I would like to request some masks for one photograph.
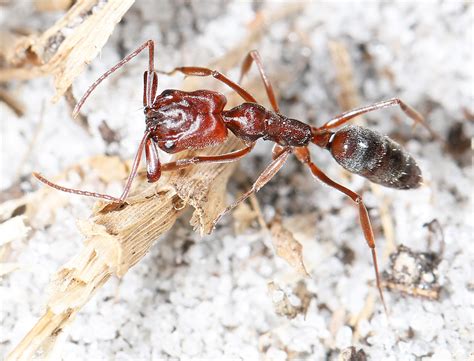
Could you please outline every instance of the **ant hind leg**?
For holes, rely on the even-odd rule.
[[[318,178],[321,181],[331,187],[336,189],[351,198],[358,206],[360,223],[364,236],[371,251],[376,279],[376,283],[385,312],[388,313],[382,290],[380,277],[375,246],[375,238],[367,209],[363,201],[362,196],[339,184],[331,179],[312,162],[307,147],[301,147],[295,149],[295,154],[298,160],[309,167],[314,177]]]
[[[315,128],[316,131],[323,131],[339,127],[356,117],[366,113],[381,109],[395,106],[399,106],[402,111],[415,123],[413,125],[420,124],[429,131],[432,137],[439,140],[440,136],[431,128],[422,115],[413,108],[398,98],[394,98],[389,100],[378,102],[374,104],[350,110],[335,117],[319,127]]]

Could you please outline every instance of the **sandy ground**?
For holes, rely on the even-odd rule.
[[[278,210],[285,224],[303,246],[305,264],[311,277],[302,277],[274,253],[270,235],[253,220],[246,229],[235,231],[236,216],[226,216],[212,235],[201,237],[192,231],[187,213],[141,262],[120,279],[111,279],[82,310],[60,343],[56,357],[71,360],[211,360],[336,360],[349,345],[363,350],[370,360],[466,360],[473,349],[473,337],[472,152],[470,143],[473,127],[473,5],[468,2],[385,3],[301,2],[296,8],[283,1],[275,4],[207,1],[162,3],[138,0],[115,30],[104,50],[73,85],[77,97],[113,63],[147,39],[156,40],[158,68],[169,69],[175,66],[217,64],[234,50],[242,60],[248,50],[258,49],[276,89],[282,113],[315,125],[341,112],[341,84],[330,46],[334,41],[346,48],[352,65],[355,88],[361,105],[399,96],[423,114],[433,129],[450,144],[449,151],[420,126],[412,131],[410,122],[399,109],[378,111],[365,117],[366,125],[399,141],[418,160],[426,184],[418,190],[402,191],[370,187],[360,176],[348,177],[326,151],[313,147],[312,157],[333,178],[364,195],[374,225],[382,270],[390,272],[389,253],[394,251],[387,237],[386,221],[393,223],[395,245],[403,244],[415,252],[428,252],[429,230],[422,226],[436,218],[444,231],[444,253],[435,252],[436,262],[423,268],[441,287],[438,301],[386,290],[385,295],[390,314],[388,320],[377,295],[370,254],[358,225],[356,208],[342,195],[312,179],[308,171],[291,158],[284,170],[257,195],[265,220],[269,222]],[[51,78],[9,84],[9,88],[25,106],[25,116],[19,117],[1,102],[1,193],[11,198],[42,187],[29,176],[34,169],[51,176],[89,157],[106,153],[128,159],[133,156],[144,128],[141,110],[142,72],[147,61],[144,55],[98,89],[84,108],[89,123],[88,132],[72,120],[66,102],[48,103],[54,93]],[[34,222],[26,238],[12,241],[15,269],[2,277],[0,285],[0,355],[7,355],[38,319],[48,298],[47,285],[57,269],[75,255],[83,245],[74,221],[87,218],[94,200],[61,194],[58,209]],[[26,0],[1,7],[2,28],[25,26],[42,31],[62,14],[37,14]],[[270,159],[271,144],[262,141],[242,163],[228,190],[233,195],[246,188]],[[81,174],[72,171],[68,184],[90,189],[105,190],[94,177],[81,183]],[[160,77],[160,89],[179,88],[182,77]],[[118,136],[117,141],[107,142],[98,129],[103,120]],[[286,300],[295,314],[292,319],[280,314]],[[106,192],[120,193],[121,182],[107,184]],[[254,90],[264,105],[268,105],[261,88]],[[255,24],[265,23],[263,31],[255,37]],[[432,235],[434,252],[439,248],[439,236]],[[228,73],[236,80],[238,67]],[[381,206],[389,211],[384,219]]]

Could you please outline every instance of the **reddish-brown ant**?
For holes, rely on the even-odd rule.
[[[371,250],[379,293],[383,302],[375,248],[375,240],[367,209],[361,195],[333,181],[311,161],[308,145],[312,143],[330,151],[335,160],[348,171],[361,175],[373,182],[389,187],[400,189],[418,188],[422,182],[421,173],[414,159],[392,140],[374,131],[357,126],[349,126],[333,131],[359,115],[391,106],[399,106],[405,114],[416,122],[425,125],[421,115],[402,101],[396,98],[342,113],[319,127],[314,127],[280,114],[272,86],[265,73],[259,53],[255,50],[248,53],[242,65],[239,83],[255,61],[266,90],[273,112],[258,104],[254,97],[236,83],[217,71],[201,67],[178,67],[168,72],[159,71],[154,68],[154,42],[150,39],[115,65],[93,83],[75,107],[73,114],[77,115],[88,96],[102,81],[145,49],[149,49],[149,61],[148,70],[144,72],[144,88],[143,99],[146,127],[123,191],[119,198],[103,194],[63,187],[49,181],[37,173],[32,173],[42,182],[61,191],[124,203],[129,193],[132,182],[137,173],[143,150],[145,149],[148,182],[157,182],[162,172],[179,169],[193,164],[234,162],[248,154],[260,138],[274,142],[272,161],[259,176],[251,188],[222,212],[216,220],[264,186],[282,167],[290,153],[294,153],[298,160],[308,166],[314,177],[345,194],[357,204],[361,226],[366,240]],[[211,90],[198,90],[191,92],[176,90],[166,90],[157,95],[158,73],[170,75],[178,71],[187,76],[211,76],[229,87],[244,99],[245,103],[225,111],[226,99],[224,95]],[[158,148],[168,153],[175,153],[191,149],[202,149],[226,142],[229,130],[247,145],[242,149],[225,154],[212,156],[197,156],[163,164],[159,161]]]

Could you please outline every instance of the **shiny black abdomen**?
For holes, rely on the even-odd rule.
[[[373,182],[388,187],[400,189],[409,189],[419,187],[422,181],[421,172],[413,157],[404,150],[400,145],[389,138],[371,130],[356,126],[348,126],[337,131],[332,137],[328,147],[336,161],[344,168],[353,173],[358,174],[368,179]]]

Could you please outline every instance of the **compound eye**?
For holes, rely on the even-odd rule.
[[[174,95],[174,94],[176,91],[172,89],[167,89],[163,91],[160,96],[162,97],[166,97]]]

